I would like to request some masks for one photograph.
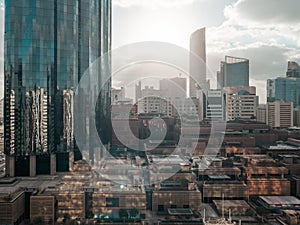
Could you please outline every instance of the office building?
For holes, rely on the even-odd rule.
[[[199,117],[201,118],[212,119],[225,120],[225,94],[224,90],[216,89],[210,89],[205,91],[201,91],[200,98],[201,105],[202,109],[201,111],[199,109],[199,114],[202,111],[202,116]]]
[[[267,82],[267,101],[269,102],[280,101],[280,100],[288,102],[293,102],[294,106],[295,107],[296,107],[300,106],[300,78],[292,77],[279,77],[275,79],[269,79]]]
[[[217,75],[218,89],[222,89],[224,87],[234,87],[245,86],[249,86],[249,61],[248,59],[229,56],[225,56],[225,61],[222,61],[220,67],[220,71],[217,72]]]
[[[267,102],[273,102],[279,100],[281,100],[287,102],[293,102],[295,108],[299,106],[300,106],[300,69],[299,65],[295,62],[288,62],[288,68],[286,73],[286,77],[280,77],[273,79],[269,79],[267,82]]]
[[[206,47],[205,32],[205,28],[201,28],[193,33],[190,38],[190,70],[189,89],[190,97],[197,97],[197,90],[202,89],[206,89],[207,87],[206,74]]]
[[[257,108],[256,118],[257,122],[265,123],[266,125],[266,105],[259,105]]]
[[[225,87],[224,89],[226,92],[226,119],[227,121],[237,119],[254,119],[256,116],[256,110],[258,103],[258,96],[256,96],[256,88],[252,86],[250,87]]]
[[[7,176],[26,176],[38,174],[49,174],[51,165],[57,164],[56,169],[63,171],[69,171],[69,152],[74,151],[73,128],[74,119],[72,115],[73,99],[73,94],[80,79],[86,70],[96,59],[110,49],[111,4],[110,0],[102,1],[61,1],[51,0],[47,1],[31,0],[18,1],[14,0],[5,0],[5,74],[4,107],[5,153],[7,157]],[[110,101],[110,81],[107,81],[103,86],[99,99],[97,111],[99,114],[97,126],[102,122],[107,120]],[[103,140],[108,141],[110,132],[100,132],[100,136],[105,133]],[[98,80],[105,80],[106,74],[99,74]],[[81,126],[85,126],[85,121],[77,121]]]
[[[266,116],[266,120],[268,125],[272,127],[280,128],[285,127],[285,128],[294,126],[293,125],[293,102],[276,101],[274,102],[269,102],[267,103]]]

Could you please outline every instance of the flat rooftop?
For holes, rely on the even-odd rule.
[[[263,201],[269,205],[273,206],[294,205],[299,205],[300,207],[300,200],[297,198],[293,196],[260,196],[259,198]]]

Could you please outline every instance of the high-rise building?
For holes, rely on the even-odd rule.
[[[271,79],[267,80],[267,102],[272,102],[281,100],[287,102],[293,102],[293,106],[296,107],[300,106],[300,66],[295,62],[288,62],[288,68],[286,73],[286,77],[280,77],[273,79]]]
[[[275,79],[269,79],[267,82],[267,101],[270,102],[282,100],[288,102],[293,102],[294,106],[295,107],[296,107],[300,106],[300,78],[290,77],[279,77]]]
[[[256,88],[252,86],[248,87],[226,87],[224,88],[226,92],[226,120],[228,121],[236,119],[251,119],[256,117],[256,111],[258,103],[258,96],[256,96]]]
[[[300,78],[300,67],[297,63],[293,61],[289,61],[288,64],[288,66],[286,76],[289,77],[293,77]]]
[[[275,102],[271,102],[267,103],[266,113],[266,117],[267,125],[278,128],[285,128],[293,126],[293,103],[291,102],[277,101],[273,101]]]
[[[249,86],[249,61],[248,59],[229,56],[225,56],[225,61],[222,61],[220,67],[220,72],[219,70],[217,74],[218,88],[220,89],[224,87],[232,87]]]
[[[197,97],[197,90],[199,89],[203,89],[207,88],[208,82],[207,84],[206,75],[206,49],[205,28],[201,28],[193,33],[190,38],[190,79],[189,83],[190,97]]]
[[[51,166],[60,171],[68,170],[70,152],[74,151],[75,145],[73,134],[73,92],[84,73],[95,60],[110,49],[111,15],[111,0],[97,1],[80,0],[68,1],[49,0],[45,1],[39,0],[5,0],[5,8],[5,108],[4,112],[5,136],[5,153],[7,157],[7,176],[25,176],[37,174],[48,174]],[[104,120],[110,103],[110,81],[107,81],[99,96],[98,110],[100,119]],[[103,74],[99,74],[99,80],[105,80]]]

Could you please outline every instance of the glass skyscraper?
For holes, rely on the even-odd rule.
[[[53,166],[57,171],[68,171],[69,152],[73,152],[76,145],[74,140],[73,97],[77,84],[84,73],[95,60],[110,49],[111,43],[111,0],[25,0],[21,1],[15,0],[5,0],[5,116],[5,153],[7,157],[7,174],[11,176],[23,176],[39,174],[50,174]],[[109,80],[99,98],[100,103],[98,109],[102,119],[109,115],[110,93],[110,84]],[[103,75],[99,73],[99,80],[103,79]],[[108,142],[110,137],[103,138]],[[56,161],[54,167],[52,160]]]
[[[293,102],[294,107],[296,107],[300,106],[300,78],[290,77],[278,77],[280,78],[273,79],[269,79],[267,82],[267,101],[269,102],[273,102],[278,100],[282,100],[286,102]]]
[[[225,61],[221,61],[220,71],[217,73],[218,87],[220,89],[224,87],[239,87],[243,86],[248,87],[249,85],[249,61],[248,59],[240,58],[229,56],[225,56]]]

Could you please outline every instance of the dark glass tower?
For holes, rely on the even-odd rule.
[[[5,0],[5,7],[5,120],[5,153],[7,157],[7,174],[11,176],[25,176],[39,174],[48,174],[54,171],[64,171],[69,170],[69,161],[74,155],[75,143],[73,133],[74,129],[73,108],[73,94],[81,77],[89,66],[100,56],[109,50],[111,45],[111,0],[22,0]],[[110,81],[105,84],[108,93],[100,93],[100,100],[105,106],[100,105],[98,109],[102,117],[109,115],[110,93]]]

